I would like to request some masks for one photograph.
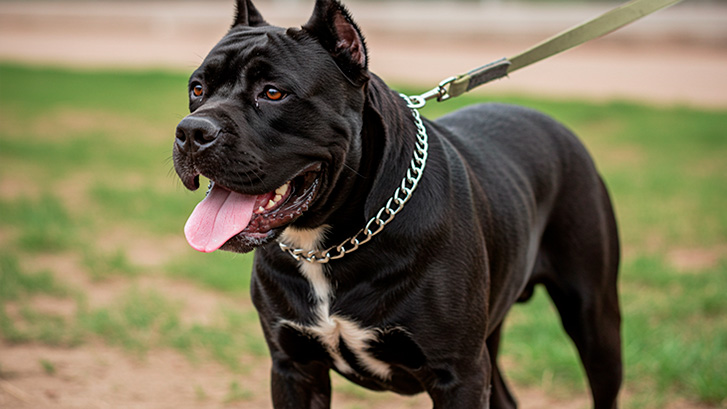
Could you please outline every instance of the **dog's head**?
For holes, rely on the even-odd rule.
[[[232,28],[211,51],[202,64],[191,76],[188,89],[190,114],[178,124],[173,155],[175,168],[184,185],[191,190],[199,189],[199,175],[209,178],[212,186],[208,195],[196,208],[185,226],[185,233],[190,244],[198,250],[208,252],[218,249],[245,252],[273,240],[285,227],[308,219],[324,217],[327,208],[333,208],[331,196],[361,159],[361,128],[366,86],[369,78],[365,45],[360,31],[342,5],[334,0],[317,1],[311,19],[300,29],[286,29],[268,25],[250,0],[238,0],[236,17]],[[309,219],[308,224],[321,223]]]

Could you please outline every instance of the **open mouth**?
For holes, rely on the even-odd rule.
[[[273,191],[257,195],[249,195],[237,192],[220,185],[211,180],[211,188],[205,198],[196,207],[190,216],[185,226],[185,235],[190,245],[195,249],[202,252],[212,252],[220,248],[234,238],[246,243],[263,243],[273,236],[273,229],[290,224],[304,213],[315,198],[319,184],[320,165],[315,165],[305,170]]]

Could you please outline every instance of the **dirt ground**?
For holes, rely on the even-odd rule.
[[[155,349],[141,356],[98,342],[90,342],[74,349],[33,344],[0,344],[1,375],[0,380],[0,408],[7,409],[193,409],[238,408],[261,409],[272,407],[269,392],[269,358],[242,357],[246,370],[235,372],[211,360],[193,361],[173,350]],[[165,292],[187,301],[185,315],[189,319],[203,318],[212,313],[222,295],[192,285],[161,278],[146,279],[134,282],[93,282],[83,275],[73,259],[61,256],[34,262],[39,267],[52,264],[56,273],[84,290],[90,297],[90,303],[111,299],[132,286],[143,288],[165,288]],[[591,406],[585,391],[575,394],[556,389],[546,374],[537,387],[524,388],[510,383],[521,409],[585,409]],[[349,387],[334,393],[333,408],[361,408],[394,409],[432,407],[428,397],[421,395],[411,398],[387,393],[359,392],[351,393]],[[76,313],[74,303],[40,297],[32,301],[35,308],[71,316]],[[684,401],[671,401],[663,409],[707,409],[711,407]],[[233,382],[244,392],[240,395],[230,394]],[[334,389],[348,382],[334,376]],[[52,363],[52,371],[44,367],[43,362]],[[629,395],[628,386],[622,394],[622,399]],[[171,250],[166,256],[173,257],[175,250]],[[158,254],[150,264],[158,262]],[[235,300],[237,304],[250,302]],[[504,362],[505,372],[509,363]],[[197,317],[188,317],[187,312]]]
[[[55,408],[270,408],[267,359],[252,360],[251,370],[240,375],[212,362],[194,363],[172,351],[158,350],[139,358],[101,343],[70,349],[36,345],[1,345],[0,408],[28,409]],[[727,107],[727,8],[706,7],[669,9],[611,38],[601,39],[517,73],[479,92],[515,92],[552,97],[579,97],[597,99],[624,98],[660,104],[682,104],[705,107]],[[194,3],[0,2],[0,59],[81,67],[167,68],[190,72],[229,26],[232,2]],[[410,3],[375,7],[354,2],[350,7],[368,38],[372,69],[385,79],[430,88],[441,79],[505,56],[512,56],[541,39],[603,11],[607,6],[535,9],[500,6],[457,6],[455,11],[440,5],[421,6]],[[522,408],[538,409],[553,408],[576,409],[590,407],[587,395],[561,397],[551,391],[545,378],[539,388],[513,388]],[[301,25],[310,13],[311,2],[257,2],[268,21],[282,25]],[[376,408],[429,407],[426,397],[406,399],[390,395],[366,395]],[[213,304],[216,294],[189,285],[176,291],[188,300],[199,300],[191,309],[196,311]],[[67,263],[70,278],[92,295],[119,290],[72,275],[74,260],[45,260],[55,265]],[[179,251],[171,246],[164,255],[136,255],[133,262],[153,268]],[[334,397],[334,407],[362,407],[358,398],[339,394]],[[231,379],[253,394],[242,400],[229,399]],[[670,402],[668,409],[694,409],[702,407],[684,402]],[[43,371],[41,360],[54,362],[54,372]],[[144,284],[150,286],[181,284],[155,281]]]
[[[265,357],[241,357],[246,369],[241,372],[233,372],[220,364],[209,360],[193,361],[173,350],[155,349],[141,356],[98,342],[90,342],[74,349],[33,344],[0,344],[0,409],[124,409],[188,409],[240,408],[259,409],[270,408],[269,383],[270,360]],[[32,261],[32,268],[51,267],[63,279],[84,290],[91,305],[104,303],[134,286],[138,288],[165,288],[165,293],[186,301],[183,316],[191,320],[202,320],[212,315],[219,302],[229,297],[188,284],[155,276],[134,281],[116,280],[98,282],[90,280],[72,257],[60,255]],[[525,388],[510,384],[522,409],[585,409],[591,406],[585,391],[575,394],[554,388],[546,373],[538,386]],[[430,407],[431,403],[424,394],[411,398],[387,393],[360,392],[350,393],[350,387],[334,393],[333,407],[391,409]],[[40,297],[33,300],[34,308],[68,316],[75,315],[75,302]],[[172,246],[149,258],[138,256],[135,261],[147,265],[152,273],[155,267],[174,257],[178,250]],[[672,401],[664,409],[707,409],[711,407],[683,401]],[[243,392],[240,396],[231,395],[231,383],[236,383]],[[247,300],[229,300],[244,308],[253,308]],[[348,382],[334,376],[334,389]],[[43,362],[52,363],[52,371],[44,367]],[[627,387],[621,398],[629,395]],[[509,363],[504,362],[505,372]]]

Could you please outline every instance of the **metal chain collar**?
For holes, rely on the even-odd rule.
[[[428,156],[428,135],[417,108],[421,107],[420,102],[415,98],[400,94],[411,110],[417,128],[416,145],[410,165],[400,185],[382,208],[367,223],[361,230],[352,237],[335,246],[322,250],[310,250],[295,248],[279,241],[280,250],[288,253],[297,260],[312,263],[324,264],[330,261],[339,259],[356,250],[362,245],[368,242],[376,235],[381,232],[386,225],[390,223],[403,208],[406,202],[408,202],[422,177]]]

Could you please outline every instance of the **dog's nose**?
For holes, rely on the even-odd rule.
[[[188,150],[195,151],[213,144],[217,138],[221,130],[220,126],[208,118],[192,116],[191,115],[184,118],[178,125],[176,129],[176,143],[181,150]]]

